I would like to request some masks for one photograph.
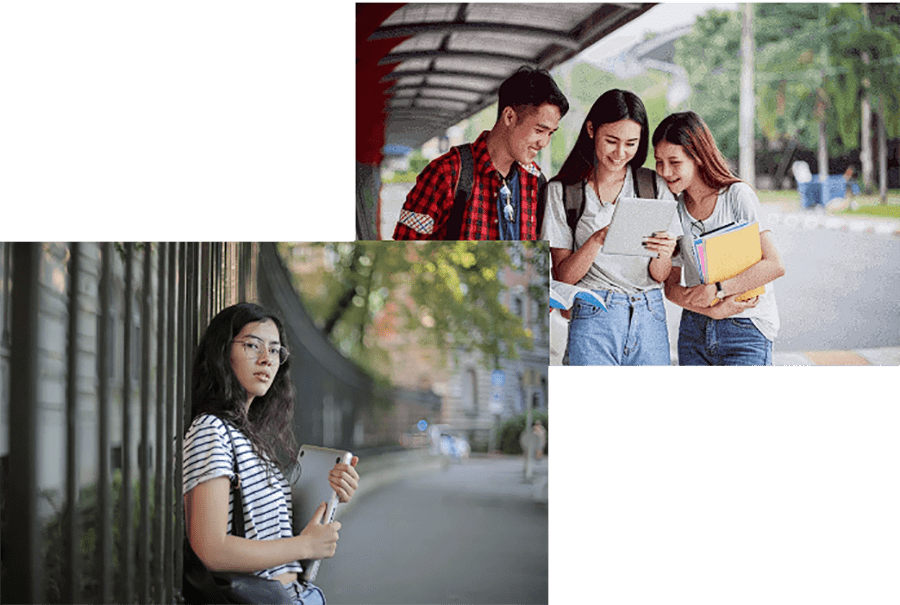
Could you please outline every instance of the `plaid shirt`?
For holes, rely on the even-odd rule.
[[[456,239],[456,234],[447,234],[448,221],[453,203],[461,165],[459,151],[454,147],[445,154],[429,163],[418,177],[415,185],[406,198],[393,238],[397,240],[426,239],[437,240]],[[472,145],[473,159],[473,183],[469,206],[464,211],[462,231],[458,239],[479,240],[500,240],[497,200],[501,184],[500,175],[493,166],[487,148],[486,142],[488,131],[484,131]],[[521,193],[519,236],[522,240],[538,240],[537,225],[538,192],[540,170],[536,164],[524,167],[514,162],[513,167],[519,170]]]

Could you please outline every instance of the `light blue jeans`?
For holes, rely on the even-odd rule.
[[[323,592],[316,585],[309,583],[304,584],[298,581],[295,581],[285,587],[292,598],[294,605],[325,605],[326,601]]]
[[[603,290],[592,291],[608,306],[606,311],[577,298],[571,314],[568,345],[569,365],[670,365],[671,361],[665,309],[661,289],[657,288],[644,293],[627,295]]]
[[[683,309],[679,330],[678,345],[679,365],[758,366],[772,365],[772,357],[773,343],[764,336],[748,318],[728,318],[717,320]]]

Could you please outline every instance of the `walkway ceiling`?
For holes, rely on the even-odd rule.
[[[357,120],[363,132],[358,132],[358,157],[367,154],[359,145],[397,145],[417,147],[434,136],[443,135],[447,128],[495,103],[499,85],[521,65],[550,69],[569,59],[653,7],[652,3],[543,3],[430,3],[425,4],[357,4]],[[381,121],[383,140],[375,124],[363,125],[367,118]],[[374,104],[368,111],[359,104]]]

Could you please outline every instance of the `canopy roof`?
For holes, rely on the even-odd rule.
[[[467,117],[496,102],[499,85],[521,65],[550,69],[572,57],[651,8],[655,4],[597,3],[593,4],[571,3],[522,4],[516,3],[431,3],[425,4],[357,4],[357,118],[364,131],[358,134],[358,145],[367,143],[364,136],[377,135],[368,144],[377,143],[379,150],[386,144],[416,147]],[[362,124],[367,119],[383,123],[383,139]],[[375,104],[380,112],[366,112],[361,104]]]

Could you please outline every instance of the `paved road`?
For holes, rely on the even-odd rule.
[[[776,355],[790,352],[871,349],[900,346],[900,241],[893,222],[873,223],[875,227],[865,231],[858,227],[869,226],[865,221],[840,217],[828,217],[809,212],[785,213],[764,207],[770,227],[776,235],[776,243],[787,270],[786,275],[775,282],[775,291],[782,326],[775,344]],[[667,301],[667,317],[673,348],[676,342],[680,309]]]
[[[478,603],[548,603],[548,509],[545,501],[535,499],[541,488],[524,482],[522,458],[473,458],[462,464],[453,464],[447,469],[416,475],[371,493],[341,516],[342,530],[336,558],[323,562],[317,581],[331,604]],[[546,478],[546,461],[536,473],[536,479]]]

